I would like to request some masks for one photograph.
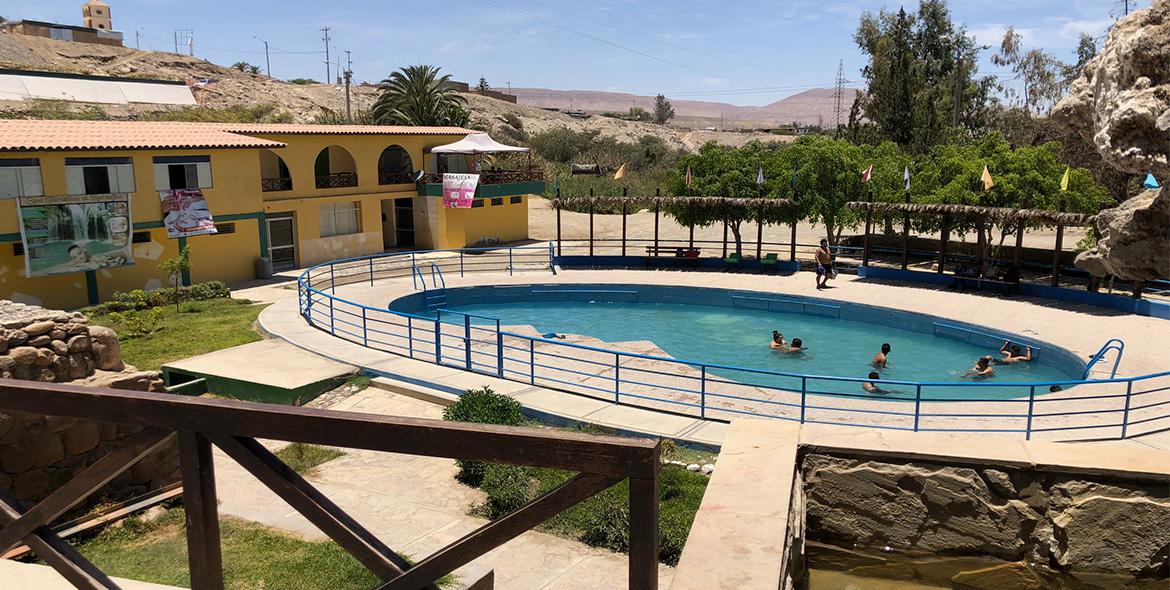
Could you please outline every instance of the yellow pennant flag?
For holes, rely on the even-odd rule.
[[[986,191],[993,187],[994,183],[990,174],[987,166],[985,164],[981,179],[984,186],[984,190]]]
[[[624,178],[626,171],[626,164],[623,164],[615,174],[614,179],[619,179]]]
[[[1071,167],[1066,167],[1066,171],[1063,176],[1061,183],[1061,191],[1068,191],[1068,186],[1070,174]]]

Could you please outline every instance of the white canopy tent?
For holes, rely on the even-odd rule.
[[[456,142],[431,148],[430,153],[435,154],[455,154],[470,155],[500,153],[530,152],[530,148],[511,146],[499,143],[494,140],[486,133],[472,134]]]

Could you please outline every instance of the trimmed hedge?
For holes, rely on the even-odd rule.
[[[209,281],[188,286],[161,288],[148,291],[139,289],[129,292],[115,292],[110,301],[86,309],[87,315],[102,315],[114,312],[139,311],[169,305],[179,301],[183,302],[207,300],[230,297],[232,291],[221,281]]]
[[[488,385],[478,389],[465,391],[457,402],[446,408],[443,415],[444,420],[462,422],[519,426],[525,421],[520,404],[510,397],[494,393]],[[459,470],[456,476],[457,480],[471,487],[478,487],[482,484],[487,464],[482,462],[461,460],[457,462]]]

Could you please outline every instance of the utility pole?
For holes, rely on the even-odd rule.
[[[511,92],[510,81],[508,81],[506,82],[508,89],[508,94],[511,95]]]
[[[139,34],[142,29],[143,28],[139,28],[135,30],[136,42],[136,49],[140,49],[140,41]]]
[[[839,138],[840,134],[842,119],[843,97],[843,87],[845,80],[843,73],[843,60],[840,60],[836,79],[835,96],[835,125],[834,136]]]
[[[259,36],[254,36],[255,39],[259,40],[263,43],[265,47],[266,63],[266,73],[270,79],[272,78],[270,62],[269,55],[269,47],[268,42],[258,37]]]
[[[347,67],[344,76],[346,95],[346,110],[347,124],[353,125],[353,122],[351,108],[351,103],[350,90],[351,86],[352,64],[350,49],[345,51],[347,58]]]
[[[329,45],[330,41],[329,36],[330,27],[327,26],[321,29],[324,33],[323,41],[325,42],[325,49],[326,55],[325,64],[327,73],[324,81],[326,84],[330,84],[330,68]]]

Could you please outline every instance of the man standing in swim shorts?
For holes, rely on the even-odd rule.
[[[816,279],[816,288],[819,290],[826,287],[828,279],[831,278],[832,268],[832,261],[828,245],[827,239],[820,239],[820,246],[816,251],[815,255],[817,264]]]

